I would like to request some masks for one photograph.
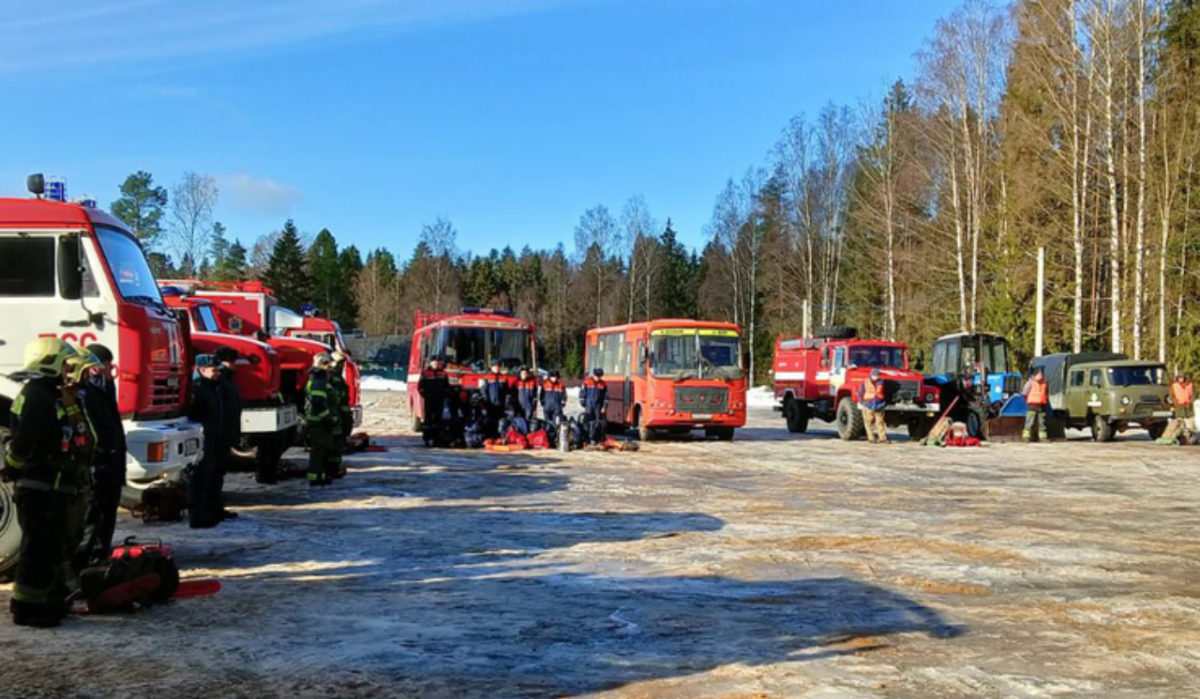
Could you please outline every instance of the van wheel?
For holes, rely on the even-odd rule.
[[[803,402],[792,399],[787,402],[784,409],[785,418],[788,431],[794,434],[806,433],[809,419],[807,406]]]
[[[865,434],[865,426],[861,411],[857,407],[852,399],[844,398],[839,402],[836,417],[836,424],[839,436],[844,441],[860,440]]]
[[[1100,442],[1111,442],[1115,438],[1116,430],[1114,426],[1102,415],[1094,415],[1091,423],[1093,441]]]

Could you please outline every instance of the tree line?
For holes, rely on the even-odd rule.
[[[1200,0],[1022,0],[1005,6],[968,0],[936,25],[918,55],[918,74],[857,105],[828,105],[815,115],[796,115],[763,158],[719,189],[698,251],[681,243],[672,221],[656,219],[643,196],[633,196],[617,211],[599,203],[579,216],[571,246],[505,248],[483,255],[457,250],[454,224],[441,217],[423,227],[407,260],[382,247],[362,255],[353,245],[341,249],[328,229],[309,239],[291,221],[246,249],[211,218],[218,194],[212,178],[189,173],[169,194],[142,171],[127,178],[112,209],[147,242],[158,274],[195,274],[214,279],[262,279],[277,291],[283,304],[314,303],[341,323],[374,334],[411,332],[414,311],[451,312],[464,305],[508,307],[539,326],[545,361],[577,375],[582,371],[582,336],[588,327],[663,317],[695,317],[734,321],[743,327],[750,369],[758,381],[768,378],[774,338],[781,334],[811,334],[818,325],[853,324],[865,336],[898,339],[920,349],[948,331],[992,331],[1008,336],[1022,361],[1033,355],[1037,249],[1047,249],[1046,351],[1112,350],[1167,362],[1184,371],[1200,370],[1200,316],[1197,312],[1200,192],[1194,197],[1200,136]]]

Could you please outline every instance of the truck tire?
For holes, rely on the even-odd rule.
[[[11,484],[0,483],[0,581],[8,581],[14,573],[20,550],[21,531],[17,517]],[[4,462],[6,447],[9,431],[5,428],[0,428],[0,465]]]
[[[788,431],[794,434],[801,434],[806,433],[809,419],[808,406],[803,402],[792,399],[787,402],[784,409],[784,415]]]
[[[907,427],[910,440],[915,442],[925,439],[929,434],[932,428],[934,420],[921,415],[922,416],[913,417],[908,420]]]
[[[815,336],[828,339],[852,339],[857,337],[857,329],[851,326],[832,325],[830,326],[820,326],[815,329]]]
[[[1091,424],[1093,441],[1104,443],[1113,441],[1117,431],[1114,425],[1107,420],[1104,416],[1097,414],[1092,417]]]
[[[852,399],[846,398],[839,402],[836,414],[836,424],[839,437],[844,441],[851,441],[861,439],[865,434],[865,426],[861,411],[857,407]]]

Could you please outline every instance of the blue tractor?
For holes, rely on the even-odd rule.
[[[1014,395],[1020,395],[1022,388],[1022,375],[1012,370],[1008,341],[1000,335],[976,332],[945,335],[934,342],[930,374],[925,375],[925,384],[936,386],[941,391],[940,402],[944,410],[954,404],[949,414],[952,420],[965,423],[969,434],[981,438],[988,438],[987,420],[1000,415],[1006,402]]]

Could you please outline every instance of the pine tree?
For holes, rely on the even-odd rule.
[[[305,303],[310,302],[312,286],[299,233],[293,221],[288,219],[272,251],[268,265],[261,278],[266,285],[273,289],[281,305],[294,309]]]
[[[328,229],[321,229],[308,252],[308,268],[312,286],[312,302],[332,319],[340,317],[346,312],[352,281],[344,278],[342,264],[335,237]]]
[[[338,262],[340,276],[345,292],[341,299],[341,306],[329,309],[330,317],[336,321],[344,327],[349,327],[355,324],[359,313],[357,300],[354,290],[356,288],[359,276],[364,266],[359,250],[355,246],[351,245],[343,249],[339,255]]]
[[[659,278],[660,287],[659,296],[662,301],[663,316],[674,318],[695,318],[698,313],[697,301],[698,261],[679,240],[672,222],[669,218],[660,237],[663,259],[663,272]]]
[[[128,225],[143,244],[148,247],[156,245],[163,230],[161,219],[168,201],[167,188],[153,185],[153,176],[145,171],[139,171],[128,176],[120,187],[121,197],[110,205],[111,213]]]

